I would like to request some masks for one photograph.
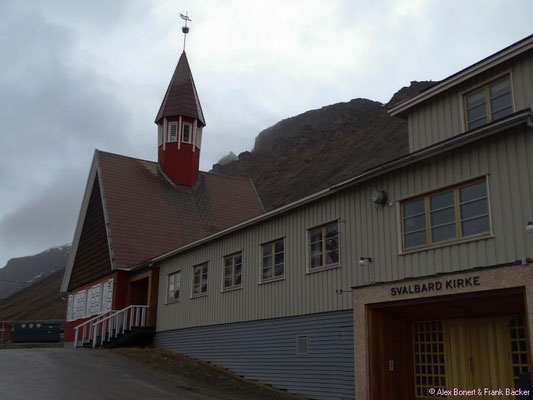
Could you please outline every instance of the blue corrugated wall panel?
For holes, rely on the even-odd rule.
[[[155,346],[174,351],[217,364],[249,379],[255,379],[289,391],[315,399],[354,399],[354,391],[353,317],[351,311],[341,311],[292,317],[181,329],[158,332],[155,337]],[[308,335],[308,355],[298,355],[296,350],[297,336]]]

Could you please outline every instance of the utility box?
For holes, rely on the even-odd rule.
[[[31,322],[22,322],[14,325],[11,334],[11,339],[12,343],[21,343],[54,342],[60,342],[61,327],[61,323]]]

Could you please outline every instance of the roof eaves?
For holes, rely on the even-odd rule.
[[[501,131],[504,129],[521,124],[525,121],[532,121],[533,117],[533,109],[529,108],[513,114],[504,119],[462,134],[423,149],[391,162],[383,164],[355,177],[273,210],[247,220],[218,232],[156,257],[146,262],[155,263],[210,241],[221,237],[238,230],[263,221],[324,197],[388,172],[395,170],[413,163],[450,150],[487,136]]]
[[[523,39],[464,69],[444,79],[437,84],[414,96],[400,102],[396,104],[387,110],[391,116],[402,114],[412,107],[440,93],[449,89],[454,86],[471,78],[474,76],[508,60],[533,48],[533,34]]]

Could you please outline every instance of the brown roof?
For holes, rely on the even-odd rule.
[[[228,227],[256,216],[264,212],[252,182],[248,179],[223,176],[204,172],[200,172],[198,179],[191,187],[174,185],[159,171],[157,163],[105,152],[97,151],[98,163],[108,216],[110,240],[116,268],[126,268],[138,265],[156,256],[197,240]]]
[[[163,117],[175,117],[179,115],[185,116],[197,119],[205,126],[205,122],[201,106],[185,51],[183,51],[168,87],[155,121],[157,124]]]

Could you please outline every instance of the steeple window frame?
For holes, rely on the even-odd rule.
[[[178,141],[178,123],[174,121],[167,124],[169,125],[168,132],[168,141],[169,143],[173,143]]]
[[[182,143],[191,144],[192,144],[193,136],[193,124],[187,122],[183,122],[181,141]],[[186,134],[186,127],[188,127],[188,135],[187,137]],[[186,137],[189,139],[187,140],[186,141]]]

